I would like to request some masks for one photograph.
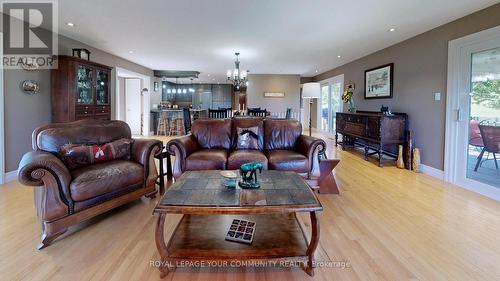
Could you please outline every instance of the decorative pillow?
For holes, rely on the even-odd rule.
[[[92,145],[67,144],[62,146],[60,151],[61,157],[70,170],[74,169],[96,163],[108,161],[115,159],[130,159],[132,140],[123,138],[109,143]]]
[[[255,127],[243,128],[237,127],[237,149],[250,149],[257,150],[259,149],[258,140],[259,142],[258,133],[258,128],[256,125]]]

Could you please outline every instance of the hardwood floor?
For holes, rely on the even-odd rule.
[[[165,280],[414,280],[500,280],[500,203],[443,182],[429,176],[398,169],[388,162],[385,168],[378,168],[375,158],[368,162],[364,161],[361,153],[336,149],[329,138],[328,154],[342,159],[336,169],[336,173],[341,195],[319,195],[325,210],[320,216],[321,234],[316,256],[316,261],[347,261],[350,265],[345,268],[316,268],[316,274],[313,279],[299,268],[178,268],[167,276]],[[158,258],[154,241],[154,227],[157,219],[151,214],[156,201],[144,198],[74,227],[52,245],[40,251],[34,249],[39,241],[40,230],[33,205],[32,188],[13,182],[0,187],[0,280],[159,280],[159,271],[149,264]],[[180,216],[168,216],[166,224],[166,231],[169,236]],[[303,226],[310,230],[309,219],[306,214],[299,216]]]

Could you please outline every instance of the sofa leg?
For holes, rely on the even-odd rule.
[[[50,245],[54,240],[67,231],[67,228],[64,228],[60,230],[56,231],[53,232],[44,227],[43,232],[41,238],[41,242],[38,246],[37,249],[40,250]]]

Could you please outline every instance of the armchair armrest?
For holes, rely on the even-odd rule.
[[[173,155],[175,155],[175,160],[173,170],[173,174],[174,178],[178,178],[185,170],[185,159],[191,154],[200,149],[197,141],[193,135],[190,134],[188,135],[171,140],[167,144],[167,150]]]
[[[326,147],[326,143],[321,139],[305,135],[301,135],[298,139],[296,145],[296,151],[302,154],[308,158],[309,162],[309,166],[310,176],[312,175],[316,176],[319,175],[319,157],[325,153]]]
[[[141,164],[144,168],[144,183],[146,187],[153,187],[158,175],[153,157],[163,149],[163,144],[160,140],[142,139],[134,139],[132,146],[132,151],[131,156],[132,160],[137,162]]]
[[[60,218],[69,215],[73,209],[73,201],[70,196],[69,187],[71,180],[71,175],[68,169],[61,160],[49,152],[39,151],[32,151],[25,154],[20,161],[18,171],[18,179],[20,183],[30,186],[44,186],[43,190],[36,192],[35,199],[39,215],[43,220],[48,221]]]

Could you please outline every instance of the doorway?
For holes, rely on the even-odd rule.
[[[145,75],[117,67],[116,70],[116,119],[126,122],[130,126],[132,134],[135,135],[150,136],[150,115],[149,113],[151,108],[149,91],[150,83],[150,77]]]
[[[321,96],[319,100],[318,107],[318,122],[317,126],[319,130],[325,133],[335,133],[336,127],[336,112],[342,112],[342,104],[341,99],[344,81],[344,75],[342,74],[326,80],[320,81],[321,89]]]
[[[125,108],[125,119],[126,123],[130,126],[131,131],[133,135],[142,135],[142,110],[141,80],[138,78],[124,78],[124,84]]]
[[[449,61],[447,111],[446,149],[445,154],[445,179],[456,184],[493,198],[500,200],[500,43],[500,26],[451,41],[449,45]]]

